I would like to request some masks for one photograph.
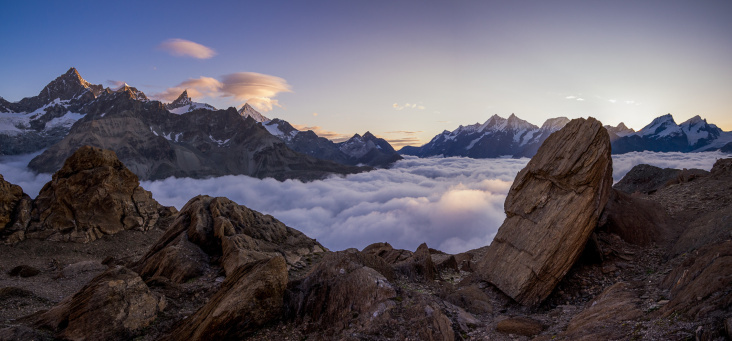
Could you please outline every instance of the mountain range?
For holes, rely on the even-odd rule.
[[[401,157],[387,142],[368,133],[362,137],[357,135],[342,145],[318,137],[312,131],[304,132],[298,140],[309,141],[306,137],[323,142],[318,150],[303,148],[281,134],[272,135],[271,121],[246,103],[239,111],[233,108],[218,110],[209,104],[194,102],[185,90],[175,101],[166,104],[151,100],[142,92],[126,84],[114,89],[92,84],[83,79],[76,69],[72,68],[50,83],[36,96],[13,103],[0,98],[0,155],[29,153],[48,148],[29,163],[29,168],[39,172],[53,172],[61,168],[65,159],[81,146],[89,145],[113,150],[128,167],[142,179],[160,179],[171,176],[196,178],[237,174],[243,174],[258,177],[272,177],[282,180],[292,178],[307,180],[322,178],[330,174],[347,174],[370,170],[369,166],[386,167]],[[274,119],[275,125],[292,126],[285,121]],[[301,133],[293,128],[295,135]]]
[[[444,131],[436,136],[429,142],[419,147],[407,146],[399,150],[399,154],[423,157],[444,156],[442,157],[459,156],[475,158],[518,157],[532,157],[546,138],[566,125],[569,119],[565,117],[552,118],[545,121],[541,128],[511,114],[507,119],[494,114],[483,124],[477,123],[466,126],[460,126],[452,131]],[[732,150],[732,132],[724,132],[714,124],[710,124],[698,115],[680,124],[676,124],[672,116],[668,114],[659,117],[637,132],[621,123],[614,127],[606,125],[612,145],[612,154],[620,154],[637,151],[676,152],[696,152],[720,150],[725,151]]]

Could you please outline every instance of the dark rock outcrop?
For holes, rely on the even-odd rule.
[[[256,332],[259,328],[271,321],[282,317],[283,297],[287,283],[287,265],[284,258],[277,256],[272,258],[249,263],[239,267],[225,279],[222,286],[210,300],[192,316],[180,322],[177,328],[172,331],[166,340],[204,340],[221,339],[225,340],[244,339]]]
[[[527,317],[513,317],[499,321],[496,326],[496,330],[501,333],[508,334],[512,334],[526,336],[533,336],[539,333],[546,328],[542,323]]]
[[[598,225],[599,228],[619,236],[628,243],[643,246],[647,246],[653,243],[663,244],[672,240],[680,229],[677,222],[672,219],[659,204],[647,199],[629,195],[617,190],[613,189]]]
[[[165,277],[179,283],[198,276],[213,262],[220,264],[229,276],[239,267],[248,263],[280,256],[285,258],[288,267],[303,267],[307,256],[326,251],[324,247],[302,233],[283,224],[271,216],[262,214],[239,205],[226,198],[214,198],[207,196],[197,196],[189,201],[178,214],[164,235],[133,268],[146,278],[157,276]]]
[[[3,176],[0,173],[0,238],[3,242],[11,244],[19,241],[25,238],[25,230],[30,220],[30,214],[32,202],[29,196],[25,194],[20,186],[12,184],[4,180]]]
[[[524,305],[536,305],[546,298],[578,258],[597,223],[601,213],[609,198],[612,182],[612,166],[608,133],[599,121],[590,118],[573,120],[558,132],[550,136],[524,169],[519,172],[506,198],[505,207],[507,217],[479,265],[478,275],[493,284],[506,294]]]
[[[599,340],[622,339],[632,331],[630,326],[625,327],[621,322],[636,319],[644,314],[639,308],[640,300],[634,295],[629,284],[624,282],[619,282],[604,290],[603,292],[588,303],[586,308],[574,317],[569,323],[562,336],[572,340]]]
[[[54,174],[52,180],[43,187],[34,202],[31,214],[31,221],[25,234],[25,238],[34,238],[81,242],[90,242],[103,236],[117,233],[123,230],[135,229],[144,231],[154,228],[161,217],[165,217],[171,213],[171,209],[162,206],[153,199],[151,193],[139,186],[138,178],[119,161],[113,151],[85,146],[75,152],[65,163],[62,169]]]
[[[165,299],[158,297],[151,293],[140,277],[132,271],[121,266],[117,266],[109,269],[95,278],[74,295],[68,297],[48,311],[36,317],[36,326],[53,330],[57,338],[73,340],[128,340],[154,321],[158,312],[165,307]]]
[[[691,181],[696,178],[708,174],[708,172],[698,169],[683,170],[668,168],[661,168],[645,164],[640,164],[635,166],[617,183],[612,188],[629,194],[638,193],[649,194],[671,184]]]

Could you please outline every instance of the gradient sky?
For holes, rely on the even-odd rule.
[[[219,107],[241,106],[252,93],[277,101],[266,116],[283,118],[293,124],[317,128],[316,132],[332,137],[368,131],[393,142],[424,143],[443,130],[487,120],[493,113],[506,117],[512,113],[539,126],[546,118],[594,116],[607,125],[622,122],[638,130],[661,114],[672,113],[678,124],[697,114],[727,131],[732,130],[732,1],[299,1],[223,2],[177,1],[173,2],[99,1],[28,1],[4,2],[0,14],[0,96],[13,102],[37,94],[50,81],[73,66],[90,82],[109,86],[124,81],[151,96],[195,80],[227,85],[193,99]],[[178,38],[207,47],[193,55],[177,55],[163,44]],[[238,80],[239,87],[228,87],[230,80]],[[251,100],[262,107],[262,98]]]

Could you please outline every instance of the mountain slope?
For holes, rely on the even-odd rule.
[[[66,158],[84,144],[114,150],[122,162],[143,180],[160,179],[172,176],[196,178],[240,174],[262,178],[273,177],[279,180],[290,179],[312,180],[322,178],[332,173],[346,174],[364,171],[368,168],[346,166],[313,158],[293,151],[280,140],[271,135],[253,119],[243,119],[234,109],[214,111],[203,109],[177,115],[170,112],[158,101],[145,102],[135,99],[135,94],[129,90],[104,94],[84,108],[85,116],[74,125],[65,138],[29,162],[29,168],[39,172],[53,172],[60,168]]]
[[[676,152],[697,152],[713,150],[717,150],[732,141],[732,132],[724,132],[714,124],[710,124],[704,119],[697,115],[679,125],[675,121],[670,113],[656,118],[649,124],[639,131],[625,135],[614,140],[612,146],[614,154],[619,154],[637,151]]]
[[[285,142],[290,149],[321,159],[328,160],[348,165],[364,165],[383,168],[389,166],[402,158],[385,139],[378,138],[369,132],[361,136],[357,133],[347,141],[336,143],[325,138],[317,136],[312,130],[302,131],[298,130],[286,121],[279,119],[272,120],[263,122],[263,126],[273,135]]]
[[[238,112],[243,118],[250,117],[251,117],[256,121],[262,123],[268,121],[270,121],[270,119],[266,117],[257,111],[247,103],[246,102]]]
[[[184,90],[178,98],[171,103],[165,104],[165,108],[172,113],[177,114],[182,114],[198,109],[218,110],[216,108],[210,105],[205,103],[193,102],[191,98],[188,95],[187,90]]]
[[[440,156],[461,156],[475,158],[488,158],[505,156],[518,157],[529,157],[534,155],[543,141],[552,133],[560,129],[570,121],[564,117],[550,119],[545,122],[541,128],[519,118],[512,113],[507,119],[499,116],[494,115],[482,124],[477,123],[469,126],[461,126],[453,131],[444,131],[436,136],[428,143],[420,147],[404,147],[399,152],[405,155],[412,155],[421,157]]]

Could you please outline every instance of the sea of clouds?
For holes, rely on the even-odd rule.
[[[162,204],[182,208],[189,199],[197,195],[223,196],[257,211],[268,214],[316,239],[332,251],[354,247],[360,249],[374,242],[386,241],[395,247],[413,250],[422,243],[449,253],[456,253],[488,245],[505,218],[503,203],[516,173],[524,167],[529,159],[414,158],[408,157],[387,169],[305,183],[291,180],[281,182],[271,179],[258,179],[245,176],[228,176],[206,179],[170,178],[163,180],[142,182],[142,186],[153,193],[153,197]],[[618,181],[635,165],[645,163],[661,167],[710,169],[716,160],[730,155],[717,152],[697,153],[667,153],[638,152],[613,156],[614,180]],[[8,182],[21,185],[33,198],[51,177],[50,173],[35,175],[25,167],[34,155],[0,157],[0,172]]]

